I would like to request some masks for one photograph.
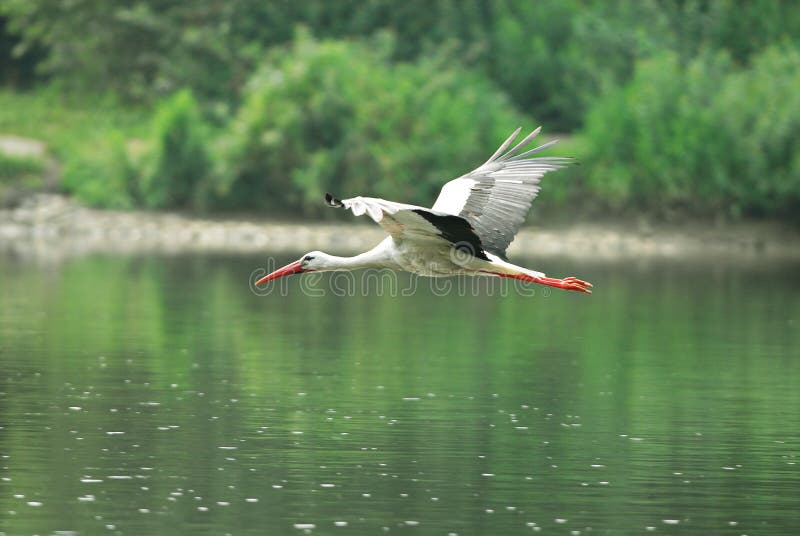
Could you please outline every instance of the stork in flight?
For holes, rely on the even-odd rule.
[[[259,279],[257,286],[283,276],[308,272],[352,270],[364,268],[385,268],[408,271],[423,276],[450,276],[455,275],[496,276],[520,280],[578,292],[591,293],[591,283],[572,277],[562,279],[546,277],[544,273],[524,268],[508,262],[505,252],[525,219],[533,200],[539,192],[541,179],[545,173],[558,169],[572,162],[570,158],[531,156],[555,144],[555,140],[529,150],[523,150],[540,131],[539,127],[508,151],[521,129],[517,129],[486,162],[475,170],[445,184],[432,208],[428,208],[368,197],[341,199],[325,194],[328,206],[349,209],[356,216],[367,214],[390,235],[371,250],[353,257],[340,257],[317,251],[308,252],[298,260]]]

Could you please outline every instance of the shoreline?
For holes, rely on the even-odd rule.
[[[27,199],[17,208],[0,210],[0,253],[46,261],[57,261],[93,254],[247,254],[284,255],[318,249],[345,255],[358,253],[373,246],[385,237],[383,230],[373,223],[312,223],[308,224],[236,219],[212,219],[168,213],[104,210],[86,208],[63,196],[39,193]],[[509,257],[545,258],[564,257],[590,260],[611,261],[630,259],[727,259],[745,262],[762,261],[800,261],[800,231],[774,223],[743,222],[717,227],[697,223],[663,226],[629,223],[592,223],[584,221],[567,226],[560,225],[550,228],[524,227],[509,248]]]

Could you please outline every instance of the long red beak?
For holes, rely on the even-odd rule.
[[[298,260],[267,275],[258,280],[255,284],[259,286],[269,281],[285,276],[305,272],[305,270],[301,266],[301,261]]]

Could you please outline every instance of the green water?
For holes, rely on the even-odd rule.
[[[308,296],[293,278],[285,295],[256,296],[248,289],[248,277],[263,259],[191,257],[155,258],[94,257],[55,265],[0,258],[0,532],[4,534],[368,534],[687,534],[776,535],[800,533],[800,273],[797,266],[751,268],[713,263],[591,265],[568,260],[533,264],[555,275],[577,275],[596,284],[593,296],[555,291],[548,296],[497,295],[499,286],[442,297],[424,283],[411,295]],[[311,288],[326,288],[328,276]]]

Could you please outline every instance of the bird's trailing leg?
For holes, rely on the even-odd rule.
[[[517,279],[523,281],[535,283],[562,289],[582,292],[591,294],[592,284],[574,277],[569,277],[561,279],[546,277],[538,277],[525,274],[504,274],[495,272],[494,274],[503,277]]]
[[[563,289],[577,291],[591,294],[592,284],[571,276],[562,279],[545,277],[537,278],[531,278],[532,282]]]

